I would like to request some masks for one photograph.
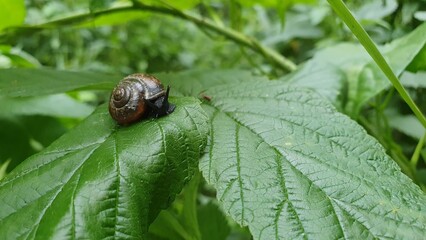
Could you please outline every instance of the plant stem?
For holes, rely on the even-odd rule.
[[[379,67],[386,76],[390,81],[399,94],[407,104],[418,119],[426,129],[426,119],[418,107],[411,98],[406,90],[399,81],[397,77],[376,46],[364,29],[351,13],[342,0],[327,0],[331,6],[363,46]]]
[[[165,14],[172,15],[191,22],[195,24],[201,28],[206,28],[217,33],[222,35],[227,38],[239,44],[247,47],[260,54],[284,70],[288,71],[292,71],[296,70],[297,66],[291,61],[284,57],[280,54],[274,50],[265,46],[261,45],[257,40],[249,37],[237,31],[217,25],[210,21],[210,20],[199,17],[193,16],[176,9],[154,6],[150,6],[143,4],[139,2],[134,2],[134,8],[142,10],[147,11],[155,12]]]
[[[425,142],[426,138],[426,132],[421,139],[419,141],[411,158],[410,162],[413,167],[416,168],[420,154]]]
[[[290,72],[296,70],[297,65],[290,60],[286,58],[276,51],[271,48],[262,45],[256,40],[237,31],[218,25],[207,19],[200,17],[191,15],[170,7],[163,7],[146,5],[134,0],[133,5],[111,8],[109,9],[82,14],[60,19],[37,25],[31,26],[20,27],[12,29],[8,32],[0,34],[0,39],[5,38],[12,31],[18,32],[21,31],[35,31],[59,25],[69,25],[84,22],[95,18],[101,16],[119,12],[133,11],[135,10],[146,11],[169,15],[183,19],[193,23],[203,29],[207,29],[221,35],[234,42],[240,45],[251,49],[264,57],[273,64],[285,71]]]

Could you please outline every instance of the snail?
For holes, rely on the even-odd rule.
[[[156,78],[150,75],[137,73],[128,76],[121,80],[117,86],[113,90],[110,97],[109,110],[111,116],[121,125],[128,125],[146,117],[151,116],[158,118],[169,114],[173,112],[175,108],[175,105],[169,103],[168,100],[170,88],[169,85],[166,90],[160,81]]]

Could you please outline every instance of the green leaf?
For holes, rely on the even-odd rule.
[[[2,136],[0,139],[0,164],[10,159],[10,163],[8,166],[8,173],[15,167],[25,159],[36,152],[49,145],[66,131],[65,127],[56,119],[51,117],[39,116],[24,116],[20,117],[14,116],[7,116],[7,118],[0,118],[0,136]]]
[[[320,93],[332,101],[336,105],[339,95],[342,91],[343,81],[345,77],[348,84],[348,96],[339,96],[348,99],[344,109],[346,113],[355,118],[358,116],[359,112],[366,102],[386,88],[390,86],[389,82],[386,77],[363,49],[361,45],[348,43],[338,44],[338,45],[326,48],[317,52],[314,57],[290,76],[282,78],[293,85],[298,86],[309,87]],[[383,48],[384,52],[395,72],[399,75],[407,66],[419,53],[426,42],[423,36],[426,32],[426,23],[405,37],[396,40]]]
[[[0,0],[0,31],[8,27],[21,25],[24,22],[25,18],[25,1],[23,0],[16,0],[12,1],[6,0]]]
[[[346,82],[357,82],[359,73],[365,65],[370,61],[370,57],[363,49],[361,45],[349,43],[341,43],[317,51],[312,59],[308,60],[305,64],[301,65],[295,72],[280,79],[287,82],[293,86],[307,87],[314,90],[331,101],[338,109],[343,108],[344,102],[340,102],[348,97],[343,94],[345,93],[344,88]],[[353,87],[349,89],[350,92],[358,90]]]
[[[134,9],[133,9],[130,1],[116,1],[112,3],[108,0],[92,0],[89,6],[90,12],[80,12],[68,14],[56,20],[42,23],[38,25],[26,26],[20,28],[21,31],[32,31],[41,28],[52,28],[54,27],[59,28],[67,25],[78,28],[84,28],[97,27],[105,25],[114,25],[126,23],[133,20],[149,17],[150,13]]]
[[[110,90],[121,78],[120,76],[108,75],[96,73],[84,72],[61,71],[50,69],[0,69],[0,96],[21,97],[46,95],[50,94],[61,93],[68,91],[86,89],[106,89]]]
[[[8,58],[10,62],[9,61],[10,66],[16,67],[31,68],[38,66],[37,67],[41,66],[37,59],[34,58],[34,57],[27,53],[17,48],[12,48],[11,46],[7,45],[0,45],[0,57],[6,57]]]
[[[10,159],[9,170],[13,168],[24,159],[35,153],[35,150],[31,146],[29,141],[31,137],[27,130],[19,121],[15,121],[12,119],[8,119],[0,118],[0,156],[0,163],[4,163]]]
[[[341,94],[346,76],[342,70],[343,66],[336,64],[328,60],[338,58],[338,56],[328,53],[328,49],[320,51],[310,60],[300,67],[293,74],[285,76],[280,80],[286,81],[289,85],[310,88],[316,91],[331,101],[336,106],[340,106],[339,97],[342,97]]]
[[[368,19],[374,19],[378,20],[383,18],[391,14],[397,10],[398,6],[398,2],[395,0],[376,0],[362,5],[360,9],[357,10],[354,14],[357,18],[361,20]]]
[[[0,163],[0,180],[4,178],[6,175],[6,170],[10,162],[10,160],[8,160],[2,163]]]
[[[163,73],[155,74],[162,82],[171,86],[171,94],[175,96],[191,96],[203,98],[203,92],[210,88],[221,85],[225,85],[229,83],[242,83],[249,80],[264,80],[267,78],[254,76],[251,72],[246,70],[232,69],[204,70],[196,69],[195,70],[191,70],[173,73]]]
[[[414,15],[414,17],[420,21],[426,21],[426,11],[417,11]]]
[[[0,101],[3,103],[0,106],[0,116],[19,115],[39,115],[50,116],[63,117],[80,118],[87,117],[94,109],[94,108],[86,104],[79,102],[65,94],[57,94],[53,95],[44,96],[28,97],[18,97],[14,98],[6,97],[0,97]]]
[[[200,228],[201,235],[203,240],[226,240],[230,232],[230,227],[226,218],[223,213],[215,203],[210,202],[205,205],[200,206],[198,209],[198,221]]]
[[[245,83],[231,84],[214,87],[204,93],[212,97],[202,105],[211,117],[211,134],[208,150],[200,162],[200,167],[206,180],[217,189],[217,198],[222,204],[223,209],[242,225],[247,225],[255,239],[365,239],[380,238],[403,239],[422,239],[426,232],[426,196],[400,169],[386,154],[384,149],[355,122],[348,117],[336,111],[329,102],[306,89],[290,88],[277,81],[251,81],[247,79]]]
[[[183,239],[199,239],[201,238],[199,230],[199,226],[197,220],[197,209],[196,211],[197,204],[198,190],[201,174],[198,170],[192,179],[185,187],[177,199],[167,210],[163,210],[151,225],[150,224],[149,233],[151,234],[150,239],[156,239],[154,236],[158,238],[174,240]]]
[[[94,11],[107,8],[113,4],[116,0],[90,0],[89,3],[89,7],[90,11]]]
[[[283,1],[275,0],[260,0],[262,1],[256,0],[238,0],[238,2],[244,6],[249,7],[256,5],[260,5],[266,7],[276,7],[281,5],[279,4],[283,4]],[[318,1],[314,0],[287,0],[285,4],[287,5],[296,4],[312,4]]]
[[[402,69],[392,70],[391,65],[395,65],[392,61],[388,62],[378,49],[374,42],[360,24],[355,18],[342,0],[328,0],[329,3],[335,12],[336,12],[346,25],[357,38],[383,73],[392,84],[402,98],[426,129],[426,119],[406,90],[401,84],[397,76],[404,70]],[[407,66],[413,59],[404,58],[413,55],[418,54],[419,50],[413,52],[413,48],[423,47],[426,41],[423,36],[426,29],[426,22],[408,35],[412,37],[413,35],[419,38],[420,44],[415,44],[411,45],[409,41],[409,47],[405,50],[408,52],[399,51],[399,48],[397,52],[401,55],[397,57],[404,60],[395,63],[399,68],[403,65]],[[376,82],[372,85],[378,85]],[[405,41],[408,39],[404,39],[401,41]],[[353,118],[356,114],[352,114]],[[371,74],[368,71],[367,74]],[[373,88],[377,90],[377,87]],[[354,109],[357,109],[355,105]]]
[[[423,46],[423,47],[410,64],[407,68],[407,70],[415,72],[420,71],[426,71],[426,45]],[[426,34],[426,30],[425,33],[423,34]]]
[[[358,116],[359,112],[366,102],[385,89],[391,86],[385,75],[375,62],[371,61],[360,71],[357,79],[349,82],[349,89],[348,102],[346,107],[346,111],[349,115],[354,117]],[[424,37],[426,33],[426,25],[425,23],[409,34],[401,38],[394,41],[383,48],[384,55],[392,68],[395,75],[400,75],[419,53],[426,43],[426,38]]]
[[[127,127],[119,127],[109,116],[106,105],[100,106],[96,111],[77,127],[66,134],[43,151],[26,160],[0,182],[0,216],[2,239],[16,239],[20,238],[31,239],[100,239],[108,237],[144,239],[149,225],[163,208],[167,207],[184,185],[192,176],[197,167],[200,153],[204,147],[207,133],[207,119],[198,102],[192,98],[172,98],[171,102],[177,105],[176,110],[170,115],[157,119],[148,119]]]
[[[293,13],[293,11],[289,11],[285,13],[285,21],[283,29],[279,31],[275,30],[268,33],[262,43],[268,45],[277,45],[282,44],[294,39],[319,39],[324,36],[324,31],[318,25],[318,21],[322,20],[315,20],[314,17],[315,12],[310,8],[302,8],[300,9],[295,9]],[[291,6],[282,6],[286,8]]]
[[[178,240],[191,239],[191,235],[189,235],[185,229],[176,217],[171,212],[167,210],[162,210],[159,214],[155,221],[150,225],[149,229],[150,239],[171,239]]]
[[[181,10],[189,9],[194,7],[201,2],[199,1],[201,0],[164,0],[160,1],[154,0],[148,0],[143,2],[150,2],[153,4],[157,4],[160,2],[159,6],[160,5],[172,6],[174,8]]]
[[[25,127],[26,131],[30,135],[32,140],[37,142],[43,148],[48,146],[55,140],[65,133],[68,129],[56,118],[37,115],[32,116],[24,116],[18,118],[21,125]]]
[[[426,184],[426,169],[419,169],[417,172],[417,176],[422,183]]]
[[[425,129],[414,115],[405,115],[407,116],[399,115],[389,115],[388,117],[389,121],[389,125],[393,128],[397,129],[398,131],[403,133],[415,139],[420,140],[426,132],[426,130]]]
[[[111,12],[107,14],[96,16],[91,17],[93,18],[87,19],[86,19],[80,23],[77,24],[76,27],[87,28],[93,27],[95,28],[101,26],[110,25],[114,25],[123,24],[134,20],[146,18],[150,16],[150,13],[137,10],[126,10],[128,11],[123,11]]]

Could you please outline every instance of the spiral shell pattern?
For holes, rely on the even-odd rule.
[[[133,74],[126,77],[122,80],[119,83],[113,90],[110,98],[109,111],[112,117],[121,125],[126,125],[134,122],[144,117],[149,111],[149,107],[146,101],[153,101],[165,95],[165,91],[163,86],[159,80],[152,76],[144,74]]]
[[[141,82],[134,79],[128,79],[120,82],[114,89],[111,95],[109,110],[111,115],[119,124],[124,125],[129,124],[141,118],[147,112],[146,109],[147,107],[144,98],[144,93],[145,89]]]

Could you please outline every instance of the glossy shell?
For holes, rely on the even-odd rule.
[[[112,117],[121,125],[126,125],[136,121],[147,115],[149,107],[145,100],[153,101],[165,95],[166,93],[163,86],[159,80],[152,76],[144,74],[133,74],[126,77],[122,80],[119,83],[112,92],[109,105],[109,111]]]

